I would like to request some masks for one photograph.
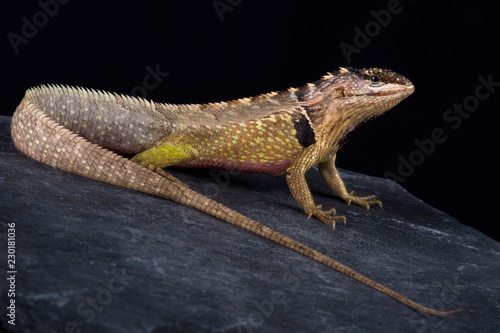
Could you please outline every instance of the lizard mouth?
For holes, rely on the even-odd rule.
[[[408,85],[395,87],[394,89],[388,89],[388,88],[373,90],[367,93],[365,92],[361,92],[351,93],[344,89],[342,91],[342,96],[345,98],[351,97],[368,96],[397,96],[400,98],[404,98],[412,94],[415,89],[413,84]]]
[[[375,90],[371,93],[369,93],[369,95],[374,96],[382,96],[397,95],[406,97],[407,96],[411,95],[414,91],[414,86],[412,85],[406,85],[404,86],[399,86],[393,89],[385,89]]]

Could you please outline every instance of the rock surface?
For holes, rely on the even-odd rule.
[[[313,219],[307,220],[289,193],[284,178],[263,175],[200,171],[174,171],[176,175],[195,189],[257,220],[322,252],[422,304],[444,310],[460,308],[464,312],[449,318],[439,318],[415,312],[390,298],[307,258],[211,217],[169,201],[75,176],[38,163],[16,151],[10,137],[10,117],[0,117],[0,230],[3,274],[8,276],[6,262],[8,223],[15,223],[15,298],[7,297],[9,286],[4,276],[0,284],[2,328],[17,332],[380,332],[497,332],[500,324],[500,244],[419,200],[391,181],[343,171],[342,175],[349,188],[360,194],[376,194],[384,203],[384,209],[374,207],[368,211],[359,207],[349,206],[329,195],[316,169],[309,172],[308,179],[317,203],[326,208],[334,206],[348,218],[347,226],[339,224],[336,230]],[[15,326],[9,325],[6,308],[11,299],[15,299]]]

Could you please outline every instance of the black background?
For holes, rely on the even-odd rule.
[[[52,15],[43,14],[42,2],[55,4],[55,0],[6,2],[0,15],[3,27],[2,60],[2,114],[11,115],[28,87],[44,83],[68,84],[130,94],[143,84],[148,67],[168,73],[154,89],[146,92],[146,98],[160,102],[181,103],[199,103],[244,97],[312,82],[340,66],[389,68],[410,78],[416,87],[415,93],[393,110],[354,135],[339,153],[336,164],[342,168],[381,177],[389,171],[397,174],[401,156],[406,159],[418,149],[415,141],[429,139],[434,128],[441,128],[447,137],[446,141],[435,145],[434,153],[427,155],[402,184],[408,191],[439,209],[499,240],[497,209],[499,191],[498,162],[500,86],[454,129],[442,118],[446,111],[475,93],[479,76],[500,82],[498,39],[500,13],[493,3],[467,2],[430,2],[402,0],[386,26],[372,31],[370,39],[347,59],[340,47],[341,42],[355,46],[355,26],[364,31],[367,24],[373,28],[373,11],[378,12],[399,1],[255,1],[245,0],[100,2],[92,1],[61,1],[57,8],[51,5]],[[13,35],[22,36],[27,21],[40,25],[31,34],[20,44],[13,46]],[[215,3],[226,4],[230,10],[216,9]]]

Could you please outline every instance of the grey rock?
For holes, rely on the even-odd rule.
[[[10,117],[0,117],[0,232],[3,276],[7,275],[6,258],[9,223],[15,223],[15,297],[7,297],[9,283],[2,277],[0,307],[3,328],[16,332],[371,332],[498,332],[500,322],[500,244],[419,200],[391,181],[342,170],[342,175],[349,188],[360,194],[375,194],[384,202],[384,208],[373,207],[368,211],[359,207],[350,206],[330,196],[316,169],[310,171],[308,178],[317,203],[326,208],[335,206],[339,214],[347,215],[347,225],[339,224],[336,230],[313,219],[308,220],[289,193],[284,177],[220,172],[174,170],[175,175],[197,190],[242,213],[318,250],[424,305],[444,310],[463,309],[462,313],[446,319],[416,312],[386,296],[309,259],[245,231],[194,210],[166,200],[86,179],[41,164],[16,151],[10,137]],[[15,326],[9,325],[6,307],[10,299],[15,299]]]

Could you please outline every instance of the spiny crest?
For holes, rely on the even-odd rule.
[[[47,94],[52,95],[63,95],[78,98],[89,98],[104,101],[116,102],[119,100],[125,101],[126,103],[140,107],[146,107],[148,108],[152,106],[152,102],[149,101],[140,97],[108,92],[102,90],[86,88],[78,86],[71,86],[55,84],[44,84],[27,89],[27,94],[38,96]]]
[[[218,108],[230,106],[244,105],[248,105],[252,104],[256,100],[262,100],[271,99],[280,93],[272,90],[271,92],[265,93],[258,95],[249,97],[245,97],[232,100],[205,103],[212,108]],[[188,104],[192,107],[199,107],[204,104]]]
[[[322,80],[328,80],[334,77],[334,74],[330,72],[327,72],[326,74],[322,76]]]
[[[350,72],[350,68],[351,70],[352,68],[339,67],[338,73],[339,72],[340,74],[344,74]]]

